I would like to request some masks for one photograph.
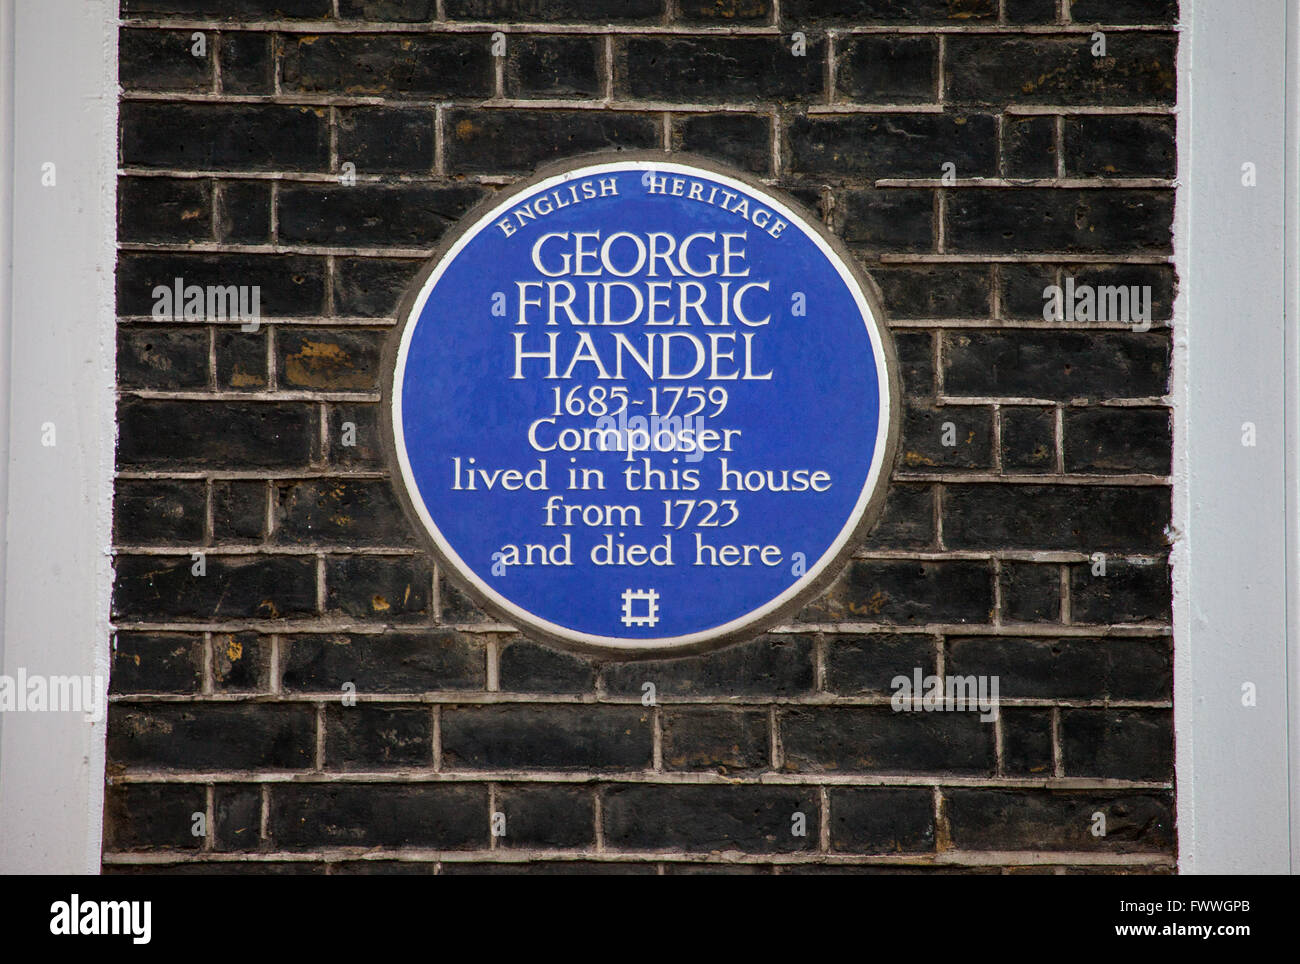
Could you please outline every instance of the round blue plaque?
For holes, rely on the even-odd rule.
[[[792,614],[834,575],[878,510],[893,455],[898,395],[889,339],[873,299],[838,242],[794,206],[747,177],[682,155],[618,154],[584,159],[540,174],[479,206],[445,244],[403,307],[385,386],[396,485],[445,570],[493,614],[545,638],[585,649],[627,653],[704,648],[757,632]]]

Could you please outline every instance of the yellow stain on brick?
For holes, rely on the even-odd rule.
[[[242,658],[242,645],[234,636],[230,636],[226,652],[227,659],[233,662]]]
[[[372,599],[371,604],[373,609],[378,612],[388,611],[391,608],[389,604],[382,595],[375,594]]]
[[[347,352],[339,345],[328,342],[305,341],[300,349],[286,358],[286,375],[290,384],[319,388],[346,387],[358,387],[356,383],[359,378],[365,384],[365,373],[348,373],[344,370],[351,360]]]
[[[456,137],[462,140],[467,140],[478,132],[478,128],[470,119],[465,119],[458,122],[455,129]]]

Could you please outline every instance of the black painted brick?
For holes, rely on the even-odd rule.
[[[889,706],[865,707],[784,708],[779,714],[781,739],[784,752],[784,769],[789,772],[819,773],[856,772],[992,774],[995,766],[994,723],[981,721],[977,712],[896,712]]]
[[[593,663],[584,657],[540,644],[519,636],[514,636],[502,642],[499,653],[499,684],[503,691],[546,693],[579,693],[594,691],[596,672]]]
[[[1004,620],[1013,622],[1048,623],[1058,622],[1060,618],[1061,588],[1060,567],[1055,565],[1012,562],[1002,562],[1000,578],[1002,613]]]
[[[285,91],[320,92],[354,95],[408,96],[426,98],[485,97],[492,95],[493,71],[489,34],[456,34],[426,35],[406,33],[400,34],[366,34],[280,35],[282,47],[281,84]]]
[[[1108,638],[974,637],[948,639],[946,672],[954,675],[999,676],[999,698],[1147,700],[1169,699],[1172,686],[1172,666],[1169,642],[1163,638],[1121,637]]]
[[[736,851],[785,853],[817,850],[820,812],[815,788],[756,786],[681,786],[625,785],[608,788],[603,797],[606,846],[615,850],[678,849],[685,851]],[[805,836],[794,835],[794,814],[803,814]]]
[[[768,714],[764,711],[699,708],[665,710],[663,717],[663,760],[666,770],[713,770],[723,773],[767,768],[770,760]]]
[[[782,37],[634,37],[622,42],[622,57],[617,59],[616,93],[630,99],[698,103],[752,103],[767,101],[801,101],[824,96],[825,44],[821,38],[807,37],[805,55],[794,56],[789,39]]]
[[[202,685],[203,672],[202,668],[204,645],[202,635],[163,633],[117,632],[112,650],[112,665],[110,677],[110,694],[162,693],[197,693]]]
[[[815,683],[812,637],[803,635],[771,634],[708,654],[663,660],[647,660],[608,664],[602,675],[603,689],[611,695],[642,697],[645,682],[654,683],[657,698],[684,696],[792,696],[811,691]]]
[[[325,712],[325,766],[332,769],[369,770],[396,767],[412,767],[431,766],[433,761],[432,730],[432,710],[422,706],[393,706],[386,704],[358,704],[354,706],[336,705],[327,706]]]
[[[326,562],[327,610],[353,619],[391,621],[427,618],[430,614],[432,582],[432,567],[425,557],[356,555],[328,558]]]
[[[578,36],[522,36],[508,40],[505,68],[505,88],[507,97],[567,98],[593,98],[603,93],[604,85],[602,62],[604,45],[601,38]]]
[[[797,618],[802,622],[871,622],[918,625],[930,623],[983,623],[989,620],[993,606],[992,571],[986,563],[977,561],[880,561],[854,560],[821,597],[809,605]]]
[[[188,104],[126,101],[120,106],[120,151],[123,164],[143,167],[241,171],[326,170],[329,159],[327,111],[317,107],[258,104]]]
[[[482,639],[446,630],[376,634],[307,634],[281,637],[280,674],[285,692],[342,693],[344,683],[352,683],[358,695],[377,693],[402,693],[483,688],[487,683]]]
[[[206,516],[206,494],[204,482],[197,480],[132,480],[118,479],[116,483],[113,516],[115,543],[133,545],[197,545],[203,542]]]
[[[830,840],[832,850],[839,852],[892,854],[933,852],[935,845],[934,808],[933,794],[927,789],[864,788],[860,789],[834,789],[829,792],[830,812]]]
[[[892,695],[894,690],[891,684],[895,677],[901,675],[911,679],[914,668],[920,667],[925,677],[936,672],[937,649],[934,638],[920,634],[872,634],[856,636],[827,636],[826,641],[826,689],[840,695]]]
[[[304,769],[313,766],[315,750],[315,709],[308,704],[168,704],[144,706],[113,704],[109,710],[107,743],[109,756],[117,765],[177,770],[234,769]]]
[[[496,811],[505,815],[505,833],[497,838],[498,848],[581,848],[594,846],[595,841],[594,794],[586,787],[550,786],[534,784],[517,784],[498,787],[496,794]]]
[[[1093,575],[1095,565],[1091,562],[1070,566],[1071,615],[1074,621],[1082,623],[1122,623],[1148,621],[1169,622],[1171,618],[1171,589],[1169,567],[1162,562],[1142,564],[1109,557],[1106,561],[1105,575]]]
[[[1066,550],[1090,552],[1124,549],[1142,551],[1163,550],[1166,545],[1165,531],[1170,519],[1169,492],[1167,488],[1131,486],[1014,485],[1008,486],[953,484],[945,489],[943,531],[949,548],[976,549],[1011,548]]]
[[[1061,711],[1062,756],[1065,773],[1071,776],[1163,781],[1173,778],[1173,735],[1171,710],[1137,709],[1130,710],[1070,708]]]
[[[938,42],[937,37],[915,36],[864,35],[846,37],[841,49],[837,50],[837,96],[844,100],[890,104],[934,102],[937,94]]]
[[[440,850],[486,849],[488,838],[487,787],[483,785],[343,784],[276,785],[271,791],[268,832],[277,849],[299,850],[330,846],[379,847],[413,847]]]
[[[1173,800],[1169,792],[1058,791],[1038,790],[954,789],[945,791],[946,813],[954,846],[969,850],[1050,849],[1084,852],[1145,852],[1171,849],[1174,839]],[[1106,836],[1093,836],[1093,814],[1099,811],[1106,815]]]
[[[186,619],[201,620],[294,618],[315,613],[315,563],[309,556],[205,556],[205,576],[192,574],[194,563],[189,555],[175,557],[119,555],[113,601],[113,615],[121,620]]]
[[[651,711],[643,707],[601,706],[540,706],[520,704],[493,706],[456,706],[444,708],[441,719],[444,767],[451,769],[488,769],[509,768],[642,770],[651,766]]]

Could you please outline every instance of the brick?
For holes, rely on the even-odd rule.
[[[497,861],[481,863],[475,862],[444,862],[440,868],[440,875],[536,875],[591,876],[658,875],[657,864],[646,862],[602,861],[554,861],[530,860],[517,862]]]
[[[982,722],[977,712],[896,712],[889,706],[867,707],[828,707],[785,709],[780,713],[779,722],[786,772],[929,772],[992,774],[995,764],[992,722]]]
[[[1048,24],[1057,22],[1057,0],[1004,0],[1005,15],[1009,22],[1020,24]]]
[[[236,784],[232,785],[217,785],[214,789],[214,849],[225,852],[236,851],[254,851],[260,847],[261,813],[261,788],[254,784]]]
[[[336,313],[341,316],[388,317],[395,315],[399,302],[423,265],[422,261],[390,259],[350,258],[340,257],[335,260],[334,297]]]
[[[913,668],[920,667],[926,676],[936,673],[937,650],[934,638],[919,634],[871,634],[846,636],[833,635],[826,638],[826,688],[837,695],[893,695],[892,679],[899,675],[911,677]]]
[[[1174,118],[1169,116],[1094,116],[1069,117],[1065,118],[1064,135],[1066,174],[1075,176],[1174,177],[1176,166]]]
[[[888,487],[881,515],[863,545],[871,548],[917,549],[931,547],[934,543],[935,526],[933,489],[927,485],[895,483]]]
[[[309,185],[281,186],[276,207],[280,240],[290,243],[330,244],[348,246],[432,246],[442,237],[448,227],[483,195],[477,187],[429,187],[421,185]]]
[[[1056,264],[1034,263],[999,264],[995,270],[1001,314],[1006,318],[1043,320],[1045,307],[1048,303],[1047,289],[1062,282],[1060,266]]]
[[[366,329],[280,328],[276,338],[277,368],[281,387],[337,392],[377,390],[380,376],[380,358],[386,332]]]
[[[432,731],[432,711],[426,706],[395,707],[385,704],[359,704],[355,706],[325,706],[325,759],[327,768],[347,770],[367,770],[397,767],[416,767],[431,766],[433,762]]]
[[[126,101],[120,105],[120,148],[123,165],[159,168],[236,171],[327,170],[329,158],[327,114],[324,108],[257,104],[176,104]]]
[[[930,331],[895,330],[891,332],[904,395],[908,399],[918,403],[933,399],[935,395],[934,346],[934,337]]]
[[[991,188],[953,191],[948,201],[945,241],[946,249],[952,252],[1028,253],[1042,251],[1123,253],[1166,252],[1172,249],[1173,192],[1169,191],[1114,189],[1105,191],[1052,188]]]
[[[350,162],[354,164],[357,174],[385,173],[412,174],[433,171],[435,155],[434,112],[427,108],[358,107],[338,109],[338,156],[340,164]]]
[[[248,31],[221,32],[219,39],[218,56],[220,66],[222,90],[226,93],[251,94],[268,94],[274,92],[274,62],[272,48],[272,34]]]
[[[1167,623],[1171,621],[1171,589],[1169,567],[1162,562],[1142,565],[1117,558],[1107,558],[1104,576],[1093,575],[1093,562],[1070,566],[1071,615],[1074,622],[1107,624],[1152,621]]]
[[[694,114],[678,119],[674,129],[674,145],[675,149],[717,159],[761,175],[770,174],[772,150],[771,146],[772,130],[770,121],[764,117],[740,113]]]
[[[1172,849],[1174,841],[1173,799],[1168,792],[1145,793],[1092,791],[954,789],[945,791],[946,812],[954,846],[964,850],[1058,850],[1082,852],[1140,852]],[[1106,815],[1106,836],[1092,835],[1093,814],[1099,810]]]
[[[408,545],[414,542],[409,525],[395,498],[391,485],[383,480],[327,479],[309,479],[275,484],[273,510],[275,525],[271,541],[281,545]]]
[[[866,251],[879,252],[928,252],[934,249],[934,191],[928,190],[886,189],[846,190],[837,194],[834,221],[837,232],[842,239]]]
[[[231,243],[252,244],[270,243],[271,237],[271,185],[262,181],[250,180],[230,180],[220,182],[215,229],[218,240]]]
[[[198,860],[181,863],[154,863],[139,865],[104,865],[101,873],[117,876],[243,876],[253,874],[260,876],[323,876],[329,874],[330,866],[323,862],[293,861],[259,861],[254,864],[243,862]]]
[[[1054,408],[1038,406],[1010,406],[1001,408],[1001,458],[1004,471],[1051,473],[1057,471],[1055,435],[1056,413]]]
[[[211,637],[213,657],[213,679],[215,689],[226,692],[271,692],[270,669],[272,647],[270,638],[256,633],[214,633]]]
[[[314,410],[303,403],[251,403],[123,399],[119,405],[118,466],[146,465],[179,467],[206,466],[227,468],[304,466],[309,460],[315,437]]]
[[[830,840],[832,850],[839,852],[868,853],[887,853],[932,852],[935,847],[934,812],[933,794],[927,789],[898,789],[870,788],[866,789],[834,789],[829,792],[830,812]]]
[[[331,0],[121,0],[121,12],[123,16],[167,17],[240,20],[259,19],[274,20],[317,19],[330,17],[332,12]]]
[[[352,683],[359,695],[378,693],[412,693],[483,688],[486,684],[483,646],[480,639],[446,630],[430,630],[421,632],[341,635],[298,635],[281,637],[281,681],[285,692],[340,693],[344,683]]]
[[[766,23],[770,18],[772,10],[772,0],[679,0],[677,7],[677,19],[686,22],[711,24],[748,23],[757,22]]]
[[[547,37],[526,35],[508,41],[505,68],[505,91],[511,97],[564,98],[568,97],[591,98],[600,96],[604,90],[603,70],[600,65],[603,54],[603,41],[598,37],[568,36]]]
[[[439,572],[438,591],[442,621],[446,623],[464,625],[480,624],[493,621],[491,617],[479,608],[471,597],[462,591],[445,573]]]
[[[1085,551],[1163,551],[1170,514],[1169,491],[1159,487],[1114,486],[1018,485],[1004,487],[985,485],[950,485],[945,489],[943,528],[946,544],[953,549],[980,549],[1013,548]]]
[[[1122,637],[1104,639],[1019,637],[949,638],[947,645],[946,671],[952,675],[998,676],[1000,698],[1151,700],[1168,699],[1171,691],[1172,667],[1168,640]]]
[[[808,606],[798,617],[799,622],[875,622],[914,625],[934,623],[983,623],[989,620],[993,606],[991,571],[986,563],[975,561],[891,561],[853,560],[822,597]]]
[[[936,469],[955,468],[990,468],[992,464],[992,408],[969,406],[939,406],[925,407],[910,405],[904,408],[898,465],[901,471],[923,472]]]
[[[1069,472],[1094,472],[1120,474],[1128,472],[1167,475],[1171,468],[1172,432],[1170,412],[1165,408],[1092,407],[1065,410],[1063,433],[1065,470]]]
[[[106,788],[104,846],[107,851],[144,851],[156,849],[183,850],[198,850],[203,846],[204,838],[193,834],[194,813],[206,814],[206,791],[204,787],[179,784],[130,784]]]
[[[374,404],[337,403],[330,405],[328,410],[329,428],[329,443],[326,457],[330,464],[353,467],[370,467],[387,465],[386,455],[383,449],[379,420],[381,416],[379,406]]]
[[[624,40],[621,59],[616,60],[615,88],[620,96],[632,99],[697,103],[751,103],[776,100],[784,102],[809,100],[823,95],[826,52],[823,38],[808,37],[805,56],[793,56],[789,41],[783,37],[647,37]]]
[[[309,705],[245,704],[165,704],[149,706],[112,705],[109,712],[107,742],[109,758],[121,766],[181,770],[274,768],[279,769],[304,769],[312,766],[315,750],[315,708]]]
[[[162,286],[173,290],[177,277],[182,278],[185,286],[255,286],[259,288],[258,306],[262,317],[290,317],[317,316],[323,313],[326,278],[325,259],[315,256],[223,253],[123,253],[119,255],[117,278],[117,307],[121,315],[153,315],[156,302],[154,287]],[[232,317],[228,324],[240,322],[236,311],[226,310]],[[183,313],[184,304],[174,307],[177,316]],[[246,302],[251,309],[250,292]]]
[[[1072,776],[1163,781],[1173,779],[1173,749],[1172,710],[1126,710],[1073,708],[1061,710],[1062,757],[1066,774]]]
[[[119,81],[125,90],[180,91],[197,91],[210,90],[213,82],[212,56],[211,45],[215,38],[206,34],[204,54],[196,57],[192,52],[195,42],[191,38],[192,31],[175,31],[132,29],[123,27],[119,32]]]
[[[109,690],[111,694],[166,693],[192,694],[198,692],[202,684],[203,638],[199,635],[163,633],[117,632],[114,637]]]
[[[642,697],[644,683],[653,682],[658,699],[682,696],[755,695],[792,696],[811,691],[815,684],[812,637],[804,635],[772,634],[711,653],[668,660],[648,660],[607,664],[603,674],[603,688],[609,695]]]
[[[796,117],[790,122],[787,134],[790,170],[800,173],[871,178],[896,177],[940,177],[944,162],[954,163],[958,177],[993,176],[996,172],[996,129],[993,116],[985,114],[870,114],[826,117]]]
[[[213,537],[215,542],[248,543],[258,543],[264,540],[267,497],[266,483],[258,481],[214,480],[212,484],[213,522]]]
[[[526,173],[543,163],[582,153],[610,149],[647,149],[660,147],[662,137],[659,118],[628,113],[581,111],[496,109],[490,111],[450,110],[445,113],[447,170],[455,173],[502,172]]]
[[[358,95],[415,96],[426,98],[487,97],[492,94],[493,72],[489,34],[457,34],[429,35],[405,34],[374,34],[282,35],[281,83],[284,90]]]
[[[119,387],[123,389],[143,389],[166,390],[206,387],[208,378],[208,331],[203,328],[168,328],[152,325],[138,326],[119,326],[117,333],[117,370]]]
[[[1164,396],[1169,382],[1169,338],[1159,333],[1107,332],[1103,334],[1023,330],[1012,332],[987,331],[944,334],[944,383],[947,394],[1068,400],[1086,397],[1108,399]]]
[[[214,333],[216,353],[216,377],[218,387],[225,390],[242,391],[255,391],[267,389],[269,382],[267,368],[267,336],[265,328],[255,332],[246,332],[236,328],[221,328]]]
[[[178,179],[158,177],[122,177],[118,183],[118,236],[121,241],[172,243],[212,239],[212,181],[196,179]]]
[[[1053,623],[1060,621],[1061,582],[1060,567],[1053,565],[1042,565],[1029,563],[1003,562],[1000,575],[1002,612],[1004,620],[1015,622]]]
[[[437,20],[437,0],[339,0],[338,9],[340,18],[350,20],[406,22],[416,23]]]
[[[998,20],[998,3],[994,0],[906,0],[784,0],[781,6],[783,20],[792,24],[802,21],[869,22],[882,22],[906,24],[925,23],[962,25]]]
[[[1020,104],[1103,105],[1172,104],[1174,100],[1175,40],[1172,35],[1151,33],[1112,33],[1106,37],[1106,57],[1092,56],[1093,41],[1088,33],[1063,37],[1006,38],[972,35],[950,37],[946,49],[946,99],[953,104]]]
[[[1058,160],[1056,138],[1056,118],[1051,116],[1036,116],[1020,117],[1009,115],[1003,117],[1002,136],[1002,175],[1015,178],[1046,178],[1055,177],[1058,171]]]
[[[522,704],[518,705],[445,707],[442,713],[443,766],[450,769],[508,769],[512,768],[640,770],[651,766],[651,710],[640,707],[602,706],[538,706]]]
[[[1129,24],[1172,24],[1178,20],[1177,0],[1070,0],[1070,19],[1076,23]]]
[[[594,798],[590,790],[582,787],[548,786],[533,784],[499,786],[496,795],[496,810],[505,815],[505,833],[497,838],[497,848],[585,848],[595,844],[594,820]]]
[[[499,685],[503,691],[546,693],[571,693],[590,692],[594,690],[596,671],[592,661],[581,656],[538,644],[518,635],[510,638],[501,645],[499,656]]]
[[[837,95],[847,100],[870,103],[933,103],[937,93],[938,40],[934,37],[912,36],[860,35],[845,37],[841,48],[837,49]]]
[[[1077,292],[1081,285],[1089,285],[1097,289],[1107,286],[1128,288],[1150,286],[1149,294],[1140,290],[1135,294],[1130,290],[1129,319],[1140,322],[1137,313],[1149,303],[1151,321],[1166,321],[1172,318],[1175,283],[1173,266],[1167,265],[1108,265],[1089,264],[1085,265],[1062,265],[1062,285],[1072,276]],[[1097,290],[1094,295],[1107,303],[1107,314],[1123,315],[1123,304],[1118,305],[1119,311],[1109,310],[1110,293]],[[1041,306],[1036,316],[1041,317]],[[1082,294],[1076,294],[1077,300]]]
[[[392,621],[427,619],[430,614],[432,579],[432,567],[426,557],[357,555],[341,557],[329,557],[326,562],[326,610],[352,619]]]
[[[766,711],[692,708],[665,711],[663,715],[663,760],[666,770],[712,770],[722,773],[768,768],[770,759],[768,715]]]
[[[170,557],[118,555],[114,593],[114,616],[123,619],[152,619],[173,617],[183,619],[275,619],[311,615],[315,612],[315,567],[313,559],[300,557],[206,555],[204,576],[192,575],[193,562],[190,556]]]
[[[446,16],[451,20],[543,22],[575,21],[598,22],[615,22],[659,20],[664,12],[664,0],[445,0]]]
[[[130,480],[118,479],[115,484],[113,519],[115,544],[132,545],[200,545],[204,539],[206,511],[206,491],[203,481],[155,480]]]
[[[1017,775],[1051,776],[1053,771],[1052,709],[1015,708],[1000,708],[1003,748],[1003,766],[1006,774]]]
[[[487,789],[481,785],[357,784],[275,785],[271,791],[269,833],[276,849],[297,850],[331,846],[374,847],[407,847],[446,850],[484,849],[488,844]]]
[[[883,310],[888,316],[898,318],[955,318],[986,317],[990,311],[989,270],[984,266],[954,265],[885,266],[872,266],[871,276],[881,288]]]
[[[820,812],[815,788],[762,786],[623,785],[607,789],[602,800],[606,847],[618,850],[643,850],[667,848],[692,852],[733,851],[768,853],[791,853],[818,849]],[[795,814],[802,814],[804,835],[794,835]]]

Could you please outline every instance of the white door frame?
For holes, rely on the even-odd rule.
[[[7,407],[7,492],[3,546],[5,581],[0,673],[6,676],[88,677],[101,688],[108,677],[111,513],[114,446],[116,99],[117,0],[0,0],[0,119],[6,152],[0,172],[0,222],[4,230],[0,310],[9,358],[0,380]],[[0,872],[98,873],[104,778],[104,723],[77,711],[0,712]]]

